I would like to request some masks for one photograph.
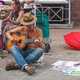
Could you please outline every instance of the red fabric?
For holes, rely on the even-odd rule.
[[[64,36],[65,43],[71,48],[76,49],[80,49],[80,32],[71,32],[67,34]]]

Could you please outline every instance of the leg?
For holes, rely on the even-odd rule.
[[[41,13],[37,13],[37,19],[38,17],[37,24],[39,27],[40,28],[41,28],[43,34],[43,38],[49,38],[49,27],[48,16],[42,12]]]
[[[43,53],[43,49],[39,48],[36,48],[33,52],[29,53],[29,54],[25,59],[28,64],[30,64],[34,62],[38,62],[36,61],[39,60],[39,59],[42,55]]]
[[[23,56],[22,57],[22,53],[21,49],[19,49],[15,44],[10,50],[12,53],[12,55],[15,59],[17,64],[18,64],[23,70],[26,64],[27,64]]]
[[[32,65],[28,65],[24,58],[22,54],[23,54],[23,51],[20,49],[15,45],[14,45],[11,50],[12,54],[15,59],[17,64],[18,64],[21,69],[21,70],[25,70],[29,75],[32,75],[34,72]],[[6,67],[6,70],[8,70],[15,69],[13,68],[14,64],[12,65],[10,65]],[[9,68],[10,67],[12,68]]]
[[[34,50],[34,48],[29,49],[25,50],[22,52],[23,57],[25,58],[30,54],[28,53],[32,53]]]

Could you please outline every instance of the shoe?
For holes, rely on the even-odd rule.
[[[17,70],[18,69],[18,65],[15,64],[17,63],[10,63],[6,65],[5,69],[6,71],[13,70]]]
[[[31,66],[33,65],[27,65],[29,66],[25,66],[25,71],[30,75],[32,75],[35,71],[35,69]]]
[[[44,52],[47,53],[51,50],[51,47],[49,43],[45,43],[45,47]]]
[[[39,59],[37,62],[38,63],[42,64],[40,63],[42,63],[44,58],[44,53]]]

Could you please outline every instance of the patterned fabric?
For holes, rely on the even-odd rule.
[[[3,25],[5,26],[2,27],[2,31],[3,35],[5,32],[17,27],[17,26],[9,22],[4,23],[3,21]]]
[[[10,19],[9,20],[2,23],[2,30],[3,34],[4,32],[14,28],[16,27],[16,25],[14,26],[13,22],[14,24],[18,16],[18,13],[11,11],[9,15]]]

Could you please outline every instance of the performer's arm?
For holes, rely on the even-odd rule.
[[[6,33],[16,32],[19,31],[23,31],[23,30],[27,31],[27,27],[25,26],[19,26],[15,25],[14,24],[15,28],[8,31]]]
[[[10,39],[12,39],[11,33],[17,32],[18,31],[27,30],[27,27],[23,26],[19,26],[21,27],[17,27],[6,32],[5,33],[6,37]]]
[[[21,18],[23,17],[24,11],[22,9],[19,13],[19,15],[16,21],[16,22],[20,22]]]

